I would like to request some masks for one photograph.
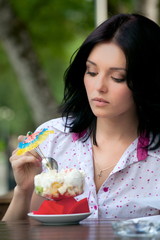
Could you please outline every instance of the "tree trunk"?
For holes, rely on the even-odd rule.
[[[39,124],[51,118],[55,117],[56,114],[57,104],[49,88],[45,74],[42,70],[37,57],[33,49],[29,35],[27,30],[23,23],[20,21],[13,11],[13,10],[7,0],[0,0],[0,39],[4,47],[10,61],[17,75],[17,77],[30,107],[36,124]]]
[[[158,23],[159,21],[159,2],[160,4],[159,0],[137,0],[133,1],[135,2],[135,8],[136,12],[138,12],[144,15],[149,18]]]
[[[96,0],[95,3],[95,14],[96,28],[99,25],[108,18],[108,0]]]

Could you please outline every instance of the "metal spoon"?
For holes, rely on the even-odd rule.
[[[34,149],[42,158],[42,167],[43,165],[44,169],[51,170],[56,169],[58,172],[58,164],[56,160],[50,157],[45,157],[39,146],[39,145]],[[30,136],[32,133],[30,130],[27,134],[27,136]],[[34,156],[31,152],[30,153]]]
[[[58,164],[56,160],[50,157],[44,157],[42,160],[42,164],[44,168],[45,169],[49,170],[53,170],[54,169],[58,171]]]

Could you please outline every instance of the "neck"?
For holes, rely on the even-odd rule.
[[[101,118],[97,118],[97,124],[96,135],[97,143],[100,143],[105,141],[118,140],[133,140],[138,136],[137,134],[137,130],[138,122],[136,118],[127,119],[127,121],[119,119],[115,121],[109,119]]]

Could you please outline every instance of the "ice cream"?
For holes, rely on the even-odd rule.
[[[83,193],[84,178],[84,174],[83,172],[76,169],[62,169],[62,170],[58,172],[55,170],[51,170],[47,172],[42,172],[42,173],[35,176],[34,180],[35,188],[35,192],[40,195],[49,199],[60,199],[69,197],[73,197],[79,195]]]

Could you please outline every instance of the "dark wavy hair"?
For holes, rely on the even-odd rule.
[[[64,75],[65,84],[64,97],[61,108],[62,117],[66,117],[66,122],[65,126],[70,128],[70,132],[80,133],[86,129],[89,129],[86,136],[86,140],[92,132],[95,144],[96,142],[95,134],[96,130],[96,118],[92,112],[89,104],[84,84],[84,76],[86,69],[86,61],[90,53],[96,44],[107,42],[114,42],[121,48],[125,55],[127,64],[127,72],[126,81],[133,94],[134,101],[137,109],[137,113],[139,121],[137,132],[146,136],[147,138],[151,133],[151,138],[150,149],[156,149],[160,144],[160,64],[159,60],[160,56],[160,27],[153,21],[139,14],[118,14],[105,21],[92,32],[86,39],[81,46],[72,57],[70,65]]]

